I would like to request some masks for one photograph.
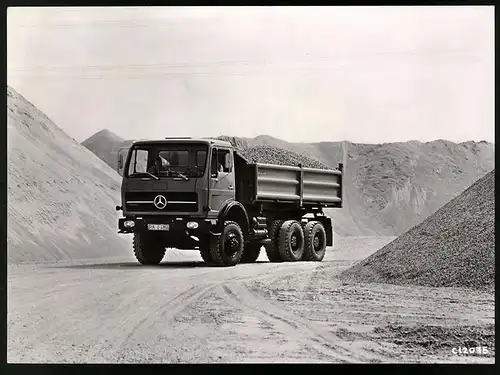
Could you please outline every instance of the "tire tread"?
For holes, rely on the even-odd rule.
[[[313,242],[312,244],[315,227],[320,226],[324,236],[325,244],[326,242],[326,233],[324,227],[321,222],[317,221],[310,221],[305,225],[304,230],[304,254],[303,258],[307,261],[322,261],[325,255],[326,251],[326,245],[324,250],[322,251],[320,255],[314,252],[313,246]]]
[[[294,220],[289,220],[284,222],[280,229],[279,236],[279,251],[282,259],[288,262],[292,262],[301,260],[303,256],[304,246],[304,235],[301,224]],[[294,226],[298,226],[300,228],[300,232],[302,236],[302,248],[300,252],[300,256],[298,257],[292,252],[291,247],[288,241],[289,235]]]
[[[133,240],[133,246],[134,254],[139,263],[146,265],[156,265],[160,263],[163,259],[165,255],[166,249],[157,243],[155,243],[153,238],[148,238],[146,233],[135,233]]]
[[[254,263],[258,258],[259,257],[262,245],[253,243],[249,243],[245,245],[245,248],[241,259],[241,263]]]
[[[283,260],[280,255],[278,246],[279,238],[279,233],[280,229],[284,222],[284,220],[273,220],[269,228],[269,237],[272,243],[265,246],[267,256],[270,262],[282,262]]]
[[[240,226],[236,222],[232,221],[225,221],[223,232],[221,236],[212,236],[209,242],[209,247],[211,259],[213,263],[218,266],[233,266],[240,262],[241,258],[234,262],[229,263],[225,262],[222,253],[223,250],[220,245],[221,239],[224,234],[226,227],[230,225],[234,225],[239,233],[243,240],[243,234]]]

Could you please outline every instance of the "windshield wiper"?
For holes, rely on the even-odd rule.
[[[149,172],[136,172],[132,174],[135,175],[146,174],[152,177],[157,180],[160,180],[158,179],[160,178],[155,175]]]
[[[190,180],[189,179],[188,177],[181,173],[175,170],[174,171],[170,171],[176,173],[178,176],[182,178],[186,181]]]
[[[145,173],[152,177],[156,179],[157,180],[159,180],[159,177],[149,172],[147,172]]]

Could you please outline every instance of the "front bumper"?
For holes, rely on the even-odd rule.
[[[211,230],[216,224],[215,220],[209,219],[186,218],[144,217],[142,218],[119,218],[118,225],[119,233],[155,232],[160,232],[158,231],[152,231],[148,230],[148,224],[169,224],[169,231],[159,231],[165,233],[173,233],[177,234],[184,233],[195,236],[209,234]],[[198,227],[195,229],[187,229],[187,222],[194,222],[198,223]],[[135,225],[131,228],[124,225],[125,221],[134,221]]]
[[[214,220],[206,219],[183,218],[183,219],[159,217],[147,217],[145,218],[120,218],[118,223],[119,233],[149,233],[155,236],[158,241],[162,241],[165,247],[181,249],[196,249],[200,247],[202,243],[206,243],[208,236],[212,235],[212,230],[215,225]],[[169,229],[164,231],[148,229],[148,224],[169,224]],[[195,229],[189,229],[186,224],[189,222],[197,222],[199,226]],[[136,224],[131,228],[125,227],[124,222],[132,219]]]

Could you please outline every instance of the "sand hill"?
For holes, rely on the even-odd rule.
[[[341,278],[351,281],[366,282],[380,282],[398,284],[413,284],[436,287],[464,287],[484,289],[493,289],[495,280],[495,174],[493,170],[431,216],[424,221],[364,260],[342,273]]]
[[[13,89],[7,87],[8,137],[8,261],[13,263],[113,257],[128,254],[130,246],[126,240],[117,234],[117,219],[119,215],[114,209],[120,202],[120,179],[117,173],[91,152],[76,142],[55,125],[50,119]]]
[[[132,142],[127,141],[106,129],[104,129],[95,134],[84,141],[81,144],[94,153],[115,171],[117,170],[117,166],[118,154],[121,148],[129,147]]]

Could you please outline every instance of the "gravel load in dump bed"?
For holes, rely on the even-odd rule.
[[[495,207],[494,202],[495,174],[494,170],[476,182],[460,195],[445,205],[434,214],[375,253],[342,273],[340,277],[345,281],[366,282],[377,282],[406,285],[418,285],[436,287],[462,287],[491,290],[494,288],[495,268]]]
[[[291,151],[267,145],[260,145],[251,147],[245,150],[239,150],[238,152],[251,163],[257,163],[272,164],[288,166],[299,166],[300,162],[306,168],[328,169],[332,169],[319,161],[307,156],[301,155]]]
[[[250,163],[274,164],[288,166],[299,166],[300,162],[306,168],[313,168],[330,170],[333,169],[314,158],[299,154],[290,150],[270,145],[258,145],[250,146],[246,140],[237,137],[219,136],[215,138],[221,140],[231,143],[237,150],[239,155],[245,158]]]

